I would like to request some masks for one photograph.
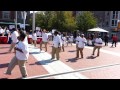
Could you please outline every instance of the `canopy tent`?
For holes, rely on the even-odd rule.
[[[98,27],[98,28],[89,29],[88,31],[99,32],[110,32],[108,31],[103,29]]]

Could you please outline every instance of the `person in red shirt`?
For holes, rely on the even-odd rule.
[[[113,47],[114,42],[115,44],[115,48],[116,46],[116,44],[118,40],[118,37],[114,34],[112,38],[112,46],[110,47]]]

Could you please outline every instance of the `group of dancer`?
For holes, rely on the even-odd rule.
[[[23,78],[27,77],[28,76],[25,64],[26,64],[27,61],[29,56],[29,47],[27,39],[27,34],[25,34],[25,32],[21,30],[17,30],[13,29],[14,31],[11,36],[12,36],[12,43],[10,47],[9,52],[10,53],[14,47],[15,56],[14,56],[9,64],[7,71],[6,70],[5,74],[9,74],[10,75],[12,71],[15,66],[16,65],[18,64]],[[52,41],[52,49],[51,60],[54,61],[56,57],[56,60],[60,60],[60,52],[63,51],[64,53],[65,49],[65,43],[67,47],[69,43],[70,45],[71,43],[71,47],[74,39],[72,34],[71,34],[68,36],[67,37],[65,33],[63,33],[61,34],[60,32],[56,31],[51,35],[53,36]],[[75,37],[76,45],[76,58],[79,59],[79,56],[82,60],[84,57],[84,53],[83,51],[85,46],[87,42],[86,38],[85,38],[84,34],[82,34],[78,33],[76,39]],[[42,51],[42,44],[46,45],[45,46],[45,52],[47,52],[47,45],[50,39],[48,36],[47,30],[45,29],[42,30],[39,36],[40,37],[42,37],[42,42],[40,42],[40,51]],[[95,43],[95,47],[94,45],[92,56],[93,55],[95,54],[95,50],[98,49],[97,57],[98,56],[100,55],[100,49],[102,46],[103,41],[102,40],[100,36],[98,35],[96,35]],[[32,35],[32,43],[33,41],[35,48],[36,46],[36,42],[38,33],[37,35],[36,32],[37,32],[36,29]],[[80,55],[79,53],[80,51]]]

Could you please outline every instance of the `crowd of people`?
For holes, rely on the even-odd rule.
[[[76,57],[78,60],[79,56],[82,60],[84,57],[84,48],[90,40],[94,40],[95,41],[91,43],[95,46],[94,47],[93,50],[92,55],[95,55],[96,48],[98,50],[97,55],[98,56],[100,56],[100,49],[101,49],[103,45],[103,41],[101,37],[98,33],[93,36],[89,36],[89,38],[85,38],[87,37],[82,33],[77,33],[77,37],[75,39],[72,33],[68,35],[69,34],[59,32],[58,30],[54,31],[54,33],[51,33],[51,37],[49,37],[49,33],[46,29],[40,30],[34,30],[34,32],[30,35],[32,35],[31,44],[33,44],[35,48],[36,46],[37,37],[41,37],[42,39],[43,40],[39,43],[40,45],[39,50],[40,48],[40,53],[42,50],[42,46],[44,43],[45,47],[45,52],[47,52],[47,46],[50,40],[52,40],[52,46],[51,60],[54,60],[56,56],[57,61],[58,60],[60,60],[60,53],[61,51],[65,52],[65,44],[67,47],[70,43],[72,47],[72,45],[75,40],[76,48]],[[0,35],[1,35],[5,34],[2,32],[6,32],[7,34],[11,36],[12,42],[8,52],[11,53],[14,48],[15,55],[12,59],[10,63],[9,64],[7,71],[6,70],[5,74],[11,74],[12,71],[15,66],[16,65],[18,64],[23,78],[28,76],[25,65],[28,59],[29,55],[29,51],[28,38],[30,34],[31,33],[25,32],[26,31],[20,29],[16,30],[15,28],[11,29],[14,31],[11,33],[10,32],[7,28],[4,31],[0,26]],[[108,40],[109,38],[108,34],[105,34],[104,38],[105,44],[106,47],[108,44]],[[115,42],[115,46],[116,48],[116,43],[118,39],[116,35],[113,35],[112,40],[113,38],[112,47]],[[52,39],[51,38],[52,36]]]

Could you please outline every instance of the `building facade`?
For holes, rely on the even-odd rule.
[[[90,11],[93,13],[97,20],[97,26],[101,28],[105,29],[109,31],[110,36],[113,34],[117,34],[120,38],[120,11]],[[84,12],[82,11],[76,11],[76,15],[81,14]]]
[[[16,11],[0,11],[0,26],[4,26],[15,25],[16,13]],[[23,17],[21,12],[23,11],[17,11],[17,23],[19,24],[23,24]],[[26,11],[27,14],[26,19],[26,24],[30,23],[29,22],[30,16],[30,11]]]

